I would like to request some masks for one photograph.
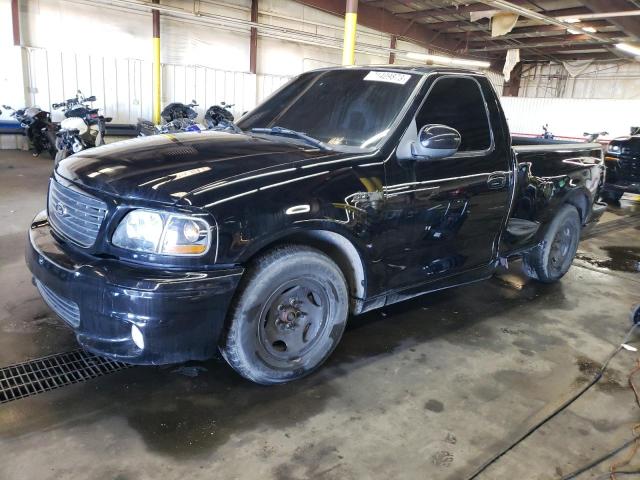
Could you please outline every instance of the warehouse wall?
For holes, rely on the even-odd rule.
[[[85,0],[21,0],[24,49],[12,46],[10,14],[10,0],[0,0],[0,103],[26,103],[49,108],[50,104],[73,96],[78,89],[98,97],[96,104],[118,123],[135,123],[139,117],[151,118],[151,23],[149,12],[133,12],[119,7],[90,4]],[[293,76],[310,69],[340,64],[343,19],[288,0],[260,0],[260,24],[285,28],[292,33],[276,34],[260,31],[258,46],[258,75],[249,74],[249,31],[247,25],[200,25],[190,18],[173,18],[161,14],[163,102],[198,100],[201,114],[208,105],[224,100],[235,104],[234,113],[238,115],[252,107]],[[538,66],[523,77],[521,95],[548,97],[548,102],[507,99],[505,106],[514,131],[533,133],[541,131],[541,125],[548,122],[554,134],[579,137],[583,131],[602,129],[618,134],[627,132],[630,124],[638,123],[630,109],[622,105],[617,111],[629,112],[608,121],[601,116],[583,115],[570,122],[560,123],[568,108],[589,110],[589,103],[564,104],[551,98],[573,95],[597,98],[640,98],[640,64],[618,65],[597,64],[577,79],[567,79],[560,66]],[[388,60],[389,35],[359,27],[357,64],[386,64]],[[250,17],[250,0],[199,0],[201,13],[247,21]],[[400,51],[427,52],[424,48],[399,40],[397,47]],[[192,9],[194,4],[184,0],[163,0],[163,5]],[[488,71],[489,77],[497,92],[501,93],[503,82],[501,75]],[[396,63],[416,64],[396,55]],[[282,38],[300,32],[298,40]],[[597,108],[610,108],[601,103]]]
[[[534,65],[525,65],[519,96],[524,97],[549,98],[607,99],[640,99],[640,62],[625,62],[603,63],[598,62],[590,64],[583,73],[572,78],[562,64],[552,63],[542,63]]]
[[[640,62],[618,62],[610,63],[594,62],[581,74],[572,78],[563,65],[546,63],[531,65],[525,65],[520,88],[519,97],[503,97],[503,105],[509,119],[510,126],[513,132],[533,134],[542,134],[542,124],[549,124],[550,131],[558,136],[582,138],[584,132],[606,131],[610,134],[604,139],[609,139],[628,134],[631,126],[637,126],[640,122]]]
[[[96,6],[85,0],[21,0],[22,50],[11,45],[10,0],[0,0],[0,50],[4,56],[1,101],[37,105],[44,108],[73,96],[79,88],[85,95],[94,94],[99,98],[95,104],[117,123],[135,123],[139,117],[150,118],[152,69],[151,52],[151,23],[149,12],[139,12],[106,3]],[[251,108],[293,76],[311,69],[341,64],[341,54],[343,19],[288,0],[264,0],[260,2],[259,22],[291,33],[259,32],[258,51],[258,75],[249,74],[249,27],[228,22],[224,25],[198,24],[208,14],[245,21],[250,19],[250,0],[199,0],[198,5],[203,16],[199,19],[161,15],[163,102],[198,100],[202,114],[208,105],[222,101],[235,104],[234,113],[238,115]],[[359,26],[357,40],[356,64],[388,64],[389,35]],[[191,10],[195,4],[184,0],[163,0],[162,5]],[[425,48],[398,40],[398,50],[427,53]],[[499,92],[502,87],[501,75],[492,75],[492,81]],[[417,64],[396,54],[396,63]],[[23,88],[21,70],[25,71],[27,90]],[[62,118],[62,112],[53,112],[55,121]],[[285,38],[293,34],[294,40]]]
[[[97,104],[118,123],[129,123],[151,115],[151,22],[149,13],[125,11],[119,8],[106,8],[59,0],[23,0],[21,16],[30,83],[27,102],[45,107],[74,95],[77,89],[98,96]],[[201,107],[224,100],[236,104],[235,113],[240,113],[250,108],[292,76],[309,69],[339,64],[341,57],[342,19],[287,0],[266,0],[261,2],[260,22],[333,38],[337,48],[328,48],[308,43],[294,42],[260,35],[258,46],[258,76],[249,74],[249,32],[247,27],[225,27],[195,24],[191,19],[175,19],[161,14],[163,81],[163,102],[199,100]],[[200,11],[243,20],[249,20],[250,0],[224,0],[228,6],[201,0]],[[0,0],[2,11],[2,46],[10,60],[20,57],[11,45],[10,0]],[[20,64],[9,62],[3,82],[12,88],[3,88],[3,97],[20,98],[20,82],[13,81]],[[390,39],[387,35],[361,28],[357,40],[368,45],[389,46]],[[363,64],[382,64],[387,62],[388,54],[382,50],[380,55],[357,53],[357,62]],[[178,0],[162,4],[192,9],[193,3]],[[405,47],[413,52],[425,50],[409,43]]]
[[[631,126],[638,126],[640,122],[640,100],[582,99],[564,99],[512,97],[502,97],[502,103],[512,133],[531,134],[543,134],[542,125],[547,124],[553,135],[581,139],[584,132],[610,132],[603,139],[605,140],[628,134]]]

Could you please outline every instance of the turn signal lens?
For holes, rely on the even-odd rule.
[[[196,220],[189,217],[183,217],[171,216],[166,224],[163,244],[160,253],[166,254],[183,255],[195,255],[204,253],[207,249],[209,244],[209,231],[207,224],[200,220]]]

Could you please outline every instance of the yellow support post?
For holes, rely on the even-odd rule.
[[[160,124],[161,100],[161,74],[160,51],[160,27],[159,10],[152,10],[153,22],[153,56],[154,60],[153,69],[153,123]],[[153,0],[153,3],[159,3],[159,0]]]
[[[342,60],[342,65],[354,65],[355,61],[355,45],[356,37],[357,15],[358,0],[346,0],[345,22],[344,33],[343,53]]]

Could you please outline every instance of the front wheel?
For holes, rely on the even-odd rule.
[[[56,152],[54,160],[54,165],[59,165],[57,164],[68,156],[68,154],[66,148],[62,148]]]
[[[524,257],[524,270],[527,275],[544,283],[552,283],[563,277],[569,269],[576,255],[581,231],[581,223],[579,213],[573,205],[563,205],[546,230],[543,240],[540,245]]]
[[[286,246],[275,249],[259,258],[248,270],[230,312],[230,324],[220,350],[225,359],[236,371],[249,380],[265,385],[283,383],[306,376],[322,364],[336,347],[344,332],[348,311],[348,293],[345,279],[339,267],[327,256],[318,250],[301,246]]]

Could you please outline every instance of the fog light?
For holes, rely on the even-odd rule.
[[[138,348],[143,349],[144,349],[144,338],[142,333],[139,328],[135,325],[132,325],[131,330],[131,336],[133,341]]]

